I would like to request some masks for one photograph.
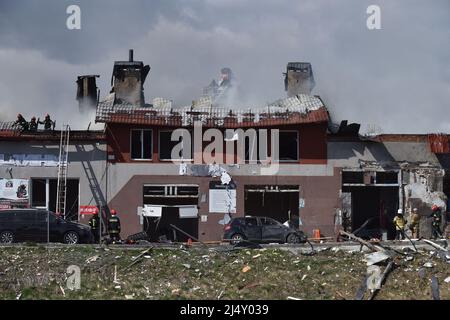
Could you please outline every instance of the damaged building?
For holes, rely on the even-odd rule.
[[[222,239],[224,225],[232,218],[247,215],[271,217],[280,222],[290,221],[311,236],[315,233],[334,240],[341,229],[356,230],[369,220],[366,230],[376,236],[392,239],[394,235],[392,218],[401,207],[408,215],[412,207],[417,207],[421,215],[421,234],[430,236],[430,206],[437,203],[445,212],[450,191],[449,166],[450,155],[448,135],[408,135],[390,134],[367,137],[359,135],[359,125],[343,122],[337,127],[332,124],[327,107],[319,96],[311,94],[315,84],[311,64],[303,62],[288,63],[285,78],[286,97],[266,105],[246,108],[231,108],[215,104],[211,96],[204,96],[185,107],[175,107],[170,99],[154,98],[151,104],[144,102],[143,84],[151,68],[134,58],[131,50],[128,61],[116,61],[113,68],[110,94],[96,104],[96,122],[105,124],[104,131],[71,131],[68,176],[71,198],[70,215],[80,220],[89,216],[91,206],[113,208],[118,212],[122,223],[122,238],[145,230],[153,241],[165,238],[184,242],[188,238],[169,226],[174,225],[202,241],[217,241]],[[53,210],[55,181],[61,132],[22,134],[4,124],[0,130],[0,181],[22,179],[29,189],[30,196],[21,203]],[[79,102],[84,97],[96,98],[95,76],[82,76],[78,82]],[[202,155],[213,138],[204,140],[211,128],[225,138],[215,142],[215,162],[205,161]],[[182,128],[186,134],[173,141],[172,132]],[[199,146],[192,142],[190,137],[198,134],[204,139]],[[174,159],[172,150],[181,145],[181,158]],[[272,150],[275,130],[278,135],[277,153]],[[263,145],[268,145],[267,159],[259,152]],[[256,132],[256,140],[248,138],[251,132]],[[261,136],[259,132],[267,132],[267,137]]]

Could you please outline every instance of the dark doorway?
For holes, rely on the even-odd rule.
[[[299,186],[275,186],[247,185],[245,188],[245,200],[244,205],[245,215],[260,216],[270,217],[282,223],[283,223],[289,220],[298,228],[299,216]]]
[[[192,217],[188,218],[186,217],[180,218],[180,206],[198,206],[198,186],[186,185],[145,185],[143,193],[144,197],[143,202],[144,205],[158,206],[162,207],[161,217],[144,217],[144,230],[148,235],[151,241],[161,241],[168,240],[176,242],[186,242],[189,237],[173,229],[170,224],[174,225],[194,237],[198,239],[198,217]]]
[[[343,187],[343,192],[347,192],[351,194],[351,229],[356,230],[370,218],[370,223],[363,229],[365,229],[363,233],[367,238],[374,237],[381,237],[383,232],[387,232],[387,238],[392,240],[395,236],[395,229],[392,222],[398,208],[398,187],[357,186],[350,187]]]

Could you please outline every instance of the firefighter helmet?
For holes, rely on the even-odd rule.
[[[116,215],[117,214],[116,210],[113,209],[110,211],[111,215]]]

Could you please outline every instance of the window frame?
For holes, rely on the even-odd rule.
[[[188,129],[191,135],[191,158],[187,159],[183,158],[179,159],[162,159],[160,154],[161,150],[160,145],[161,147],[161,133],[166,133],[168,132],[172,134],[176,129],[171,130],[169,129],[164,129],[162,130],[158,130],[158,160],[161,162],[192,162],[194,159],[194,148],[192,138],[192,131]],[[184,140],[181,140],[183,144],[183,150],[184,148]],[[173,141],[169,140],[172,142],[175,142],[179,143],[180,141]]]
[[[279,130],[279,139],[281,135],[281,133],[286,132],[294,132],[296,133],[297,147],[296,153],[297,155],[297,159],[293,160],[284,160],[278,159],[278,162],[281,163],[298,163],[300,160],[300,135],[299,130],[291,129],[292,130],[287,129],[285,130]],[[278,156],[280,159],[280,154]],[[280,149],[279,150],[280,152]]]
[[[154,140],[153,133],[153,129],[137,128],[139,129],[130,129],[130,160],[133,161],[153,161],[153,138]],[[151,136],[150,143],[151,143],[150,148],[150,153],[151,157],[149,158],[133,158],[133,135],[133,131],[139,131],[140,133],[141,150],[140,151],[141,157],[145,156],[144,155],[144,136],[143,132],[145,131],[149,131],[151,132]]]

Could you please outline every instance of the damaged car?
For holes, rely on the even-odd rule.
[[[236,244],[243,241],[269,243],[304,243],[307,239],[304,233],[301,231],[292,227],[287,226],[270,217],[244,216],[246,217],[239,217],[231,219],[229,223],[224,226],[224,233],[223,240],[228,241],[232,244]]]

